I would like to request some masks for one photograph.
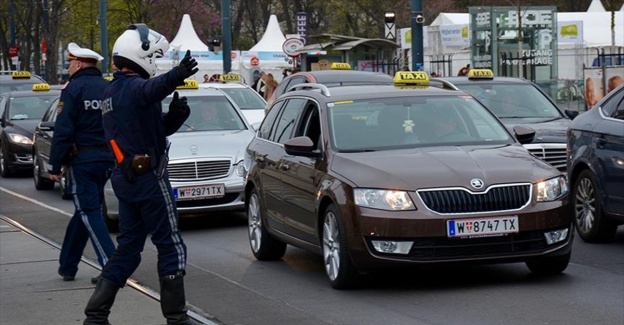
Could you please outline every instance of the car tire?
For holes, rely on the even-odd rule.
[[[10,168],[8,159],[9,155],[9,154],[6,148],[0,142],[0,174],[3,178],[7,178],[12,177],[13,173]]]
[[[359,273],[352,263],[348,253],[348,247],[346,239],[344,224],[336,207],[334,204],[330,204],[324,212],[322,238],[323,261],[326,275],[332,287],[336,289],[349,289],[354,287],[359,279]]]
[[[70,200],[74,197],[73,196],[69,188],[69,172],[66,167],[62,167],[61,172],[61,178],[59,183],[59,187],[62,199],[65,200]]]
[[[262,215],[262,208],[260,199],[256,189],[252,189],[246,202],[246,207],[248,227],[248,232],[250,245],[252,252],[256,259],[265,261],[281,259],[284,255],[287,247],[286,243],[279,241],[269,234],[265,226],[265,221]]]
[[[539,275],[556,275],[562,273],[566,269],[569,264],[571,254],[569,251],[568,253],[560,256],[548,257],[540,257],[536,258],[526,261],[526,265],[532,273]]]
[[[43,177],[41,171],[41,163],[38,157],[36,153],[33,157],[33,177],[36,190],[53,190],[55,183],[47,177]]]
[[[112,216],[108,214],[108,210],[106,202],[106,201],[103,197],[102,202],[102,214],[109,233],[118,233],[119,231],[119,222],[118,215],[116,219]]]
[[[574,209],[574,221],[575,227],[579,235],[584,241],[589,243],[608,242],[614,239],[618,225],[614,222],[610,220],[604,215],[602,207],[602,199],[597,178],[591,170],[586,169],[579,174],[574,183],[573,191]]]

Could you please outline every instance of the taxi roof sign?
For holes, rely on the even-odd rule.
[[[184,81],[184,85],[179,85],[181,86],[176,87],[176,89],[198,89],[199,87],[197,80],[191,79],[187,79],[185,80]]]
[[[394,84],[401,85],[419,85],[421,86],[429,84],[429,76],[426,72],[422,71],[400,71],[395,74],[394,80]]]
[[[240,75],[238,74],[232,73],[228,73],[219,76],[219,81],[222,82],[241,82],[242,79]]]
[[[29,78],[31,77],[31,73],[28,71],[13,71],[11,74],[13,79]]]
[[[49,91],[50,89],[50,85],[46,83],[38,83],[32,85],[32,91]]]
[[[471,79],[492,79],[494,78],[494,74],[492,70],[490,69],[471,69],[468,74],[468,78]]]
[[[330,67],[331,70],[351,70],[351,68],[350,64],[346,63],[337,62],[333,62]]]

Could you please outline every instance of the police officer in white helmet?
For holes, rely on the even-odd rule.
[[[158,252],[158,271],[160,282],[161,310],[168,324],[192,324],[187,314],[183,279],[186,263],[186,248],[178,228],[178,217],[173,193],[166,170],[168,145],[167,136],[175,133],[191,113],[184,97],[180,97],[176,91],[167,113],[163,115],[161,102],[189,77],[198,71],[197,64],[188,51],[178,66],[168,72],[156,77],[156,59],[163,56],[169,47],[167,39],[143,24],[133,24],[116,41],[113,48],[113,63],[118,70],[105,92],[102,107],[105,134],[115,156],[116,165],[112,172],[111,180],[115,193],[119,200],[119,226],[118,247],[104,268],[95,289],[85,309],[87,318],[83,324],[108,324],[108,316],[118,291],[139,265],[144,244],[149,235]]]

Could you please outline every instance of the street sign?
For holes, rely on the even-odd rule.
[[[253,67],[257,67],[259,65],[260,61],[258,58],[258,57],[255,56],[250,59],[250,63]]]
[[[17,57],[18,55],[19,50],[19,46],[10,46],[9,49],[9,56],[10,58]]]
[[[300,55],[298,51],[302,48],[303,48],[305,44],[304,43],[301,38],[289,38],[284,41],[284,42],[282,46],[284,53],[291,57],[297,57]]]

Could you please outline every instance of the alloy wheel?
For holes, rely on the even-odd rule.
[[[338,277],[340,270],[340,233],[335,214],[329,211],[326,216],[323,228],[323,255],[326,272],[329,278],[333,281]]]
[[[252,250],[255,252],[259,251],[262,239],[262,222],[260,216],[260,209],[259,200],[257,194],[253,193],[250,198],[248,210],[248,224],[249,238]]]
[[[594,187],[590,179],[584,178],[578,181],[575,199],[575,212],[576,224],[582,232],[587,233],[595,226],[596,200],[596,195]]]

